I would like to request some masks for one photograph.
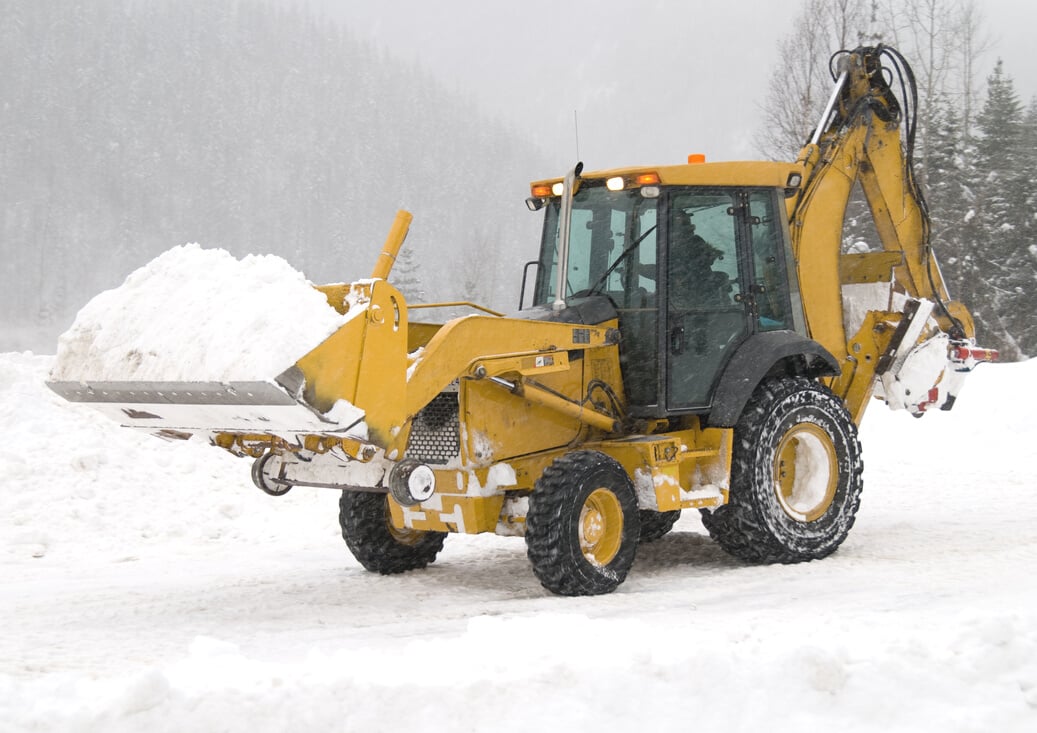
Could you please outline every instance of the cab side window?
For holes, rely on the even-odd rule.
[[[781,213],[775,208],[779,205],[772,191],[756,191],[749,194],[749,213],[753,274],[752,288],[756,305],[756,329],[762,332],[794,328],[791,317],[782,222]]]
[[[732,205],[732,196],[689,192],[674,195],[670,207],[669,291],[671,308],[682,310],[728,306],[732,304],[738,276],[734,221],[729,212]]]

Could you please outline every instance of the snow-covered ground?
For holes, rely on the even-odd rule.
[[[864,423],[865,491],[857,525],[842,548],[825,561],[794,566],[746,567],[723,555],[690,512],[662,541],[643,547],[625,584],[609,597],[557,598],[541,588],[529,569],[520,538],[450,536],[438,561],[427,570],[388,578],[363,572],[338,537],[336,494],[300,488],[277,500],[250,487],[248,462],[199,443],[169,443],[119,428],[85,406],[64,403],[43,385],[54,356],[0,353],[0,545],[0,731],[265,731],[269,730],[418,731],[644,730],[1037,731],[1037,500],[1033,471],[1037,362],[982,366],[971,376],[954,411],[917,419],[873,405]]]

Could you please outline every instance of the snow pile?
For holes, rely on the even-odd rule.
[[[280,257],[249,255],[240,261],[222,249],[204,249],[195,243],[171,249],[130,275],[121,287],[98,294],[80,311],[70,330],[61,336],[51,379],[58,381],[263,381],[272,379],[334,332],[345,320],[301,274]]]
[[[552,597],[535,581],[520,538],[450,536],[437,562],[425,571],[387,577],[365,572],[349,557],[338,535],[335,491],[296,489],[276,500],[251,487],[248,462],[194,441],[169,443],[121,428],[86,407],[63,402],[42,385],[53,358],[0,353],[0,423],[9,428],[0,447],[0,731],[277,731],[301,729],[355,731],[683,730],[693,726],[715,731],[914,731],[1027,733],[1037,728],[1037,493],[1032,489],[1036,363],[983,365],[969,377],[954,410],[915,418],[873,402],[862,427],[866,485],[857,522],[844,547],[825,561],[789,566],[744,566],[730,559],[706,536],[695,512],[686,512],[672,534],[640,549],[627,582],[613,595],[589,598]]]

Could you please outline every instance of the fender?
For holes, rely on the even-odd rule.
[[[754,390],[765,377],[780,369],[783,373],[814,377],[827,375],[834,376],[840,374],[839,363],[832,354],[817,342],[792,331],[783,330],[755,334],[742,343],[737,349],[722,374],[714,394],[713,404],[708,420],[709,427],[733,427],[737,421]]]

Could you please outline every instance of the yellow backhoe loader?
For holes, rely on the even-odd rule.
[[[821,120],[795,162],[702,162],[587,172],[578,164],[564,177],[533,182],[527,205],[545,218],[529,305],[508,316],[484,310],[442,323],[422,322],[388,278],[411,217],[400,211],[370,279],[319,287],[332,307],[349,316],[342,327],[280,375],[249,383],[50,382],[68,400],[92,403],[128,425],[169,437],[203,433],[221,448],[253,459],[252,480],[272,496],[302,485],[341,490],[340,521],[345,542],[364,568],[385,574],[412,570],[434,562],[448,532],[523,535],[534,574],[548,590],[569,596],[611,592],[625,580],[639,544],[663,537],[684,509],[699,509],[710,536],[731,554],[751,564],[819,559],[837,550],[853,524],[863,486],[857,426],[873,398],[918,414],[952,405],[967,371],[997,355],[975,345],[973,322],[964,306],[949,299],[933,252],[925,200],[912,172],[915,103],[910,69],[897,52],[879,45],[833,56],[835,86]],[[868,202],[882,248],[844,254],[841,246],[847,201],[858,182]],[[365,431],[332,418],[343,401],[363,411]],[[907,93],[895,94],[890,81],[898,77]]]

